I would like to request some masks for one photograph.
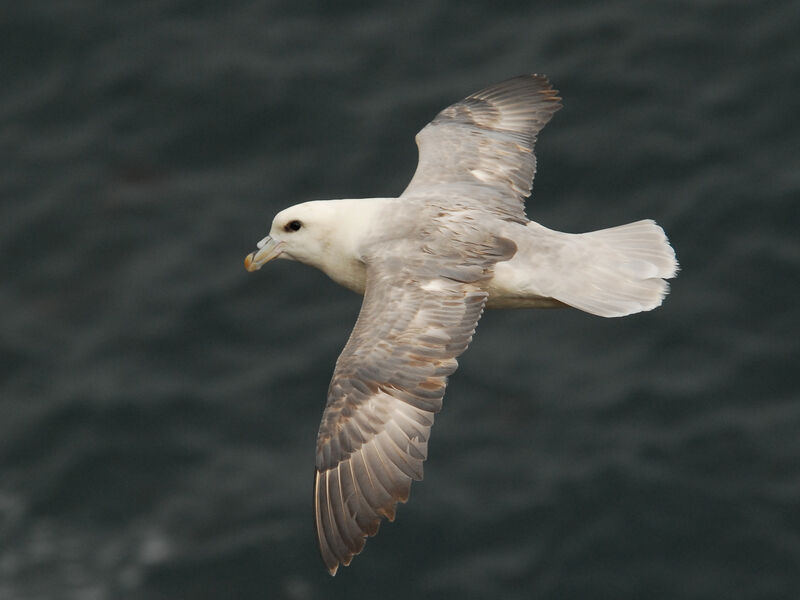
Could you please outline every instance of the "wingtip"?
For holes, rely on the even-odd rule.
[[[333,553],[330,548],[321,522],[320,513],[320,506],[317,498],[320,470],[315,467],[314,472],[314,484],[313,488],[314,492],[313,504],[315,509],[314,528],[318,543],[319,556],[325,567],[331,576],[335,576],[339,566],[339,560]]]
[[[562,108],[562,99],[559,90],[555,89],[547,76],[543,74],[535,74],[535,73],[530,76],[537,80],[542,86],[540,94],[545,101],[551,102],[555,103],[556,109]]]
[[[474,95],[487,94],[503,94],[521,89],[525,89],[527,93],[534,94],[539,97],[539,102],[552,103],[552,112],[555,112],[562,107],[560,92],[554,88],[548,76],[540,73],[530,73],[510,78],[506,80],[488,87]]]

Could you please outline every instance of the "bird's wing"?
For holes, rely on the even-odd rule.
[[[486,208],[504,218],[526,222],[524,200],[530,193],[536,168],[534,149],[537,134],[561,106],[559,97],[545,76],[532,74],[515,77],[477,92],[441,111],[415,138],[420,152],[417,169],[403,196],[448,193],[441,186],[454,187],[463,193],[465,186],[470,189],[469,196],[481,200]]]
[[[462,245],[449,256],[434,255],[428,246],[376,256],[368,260],[366,290],[361,312],[348,342],[337,362],[317,439],[314,499],[316,531],[321,555],[330,572],[334,575],[340,563],[346,565],[364,548],[366,536],[376,535],[382,517],[394,520],[396,502],[406,502],[412,480],[422,480],[429,433],[435,414],[440,410],[448,376],[457,369],[456,358],[468,347],[487,298],[479,283],[490,276],[493,263],[510,258],[517,249],[511,241],[495,237],[487,244]]]

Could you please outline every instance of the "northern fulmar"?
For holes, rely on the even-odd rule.
[[[529,74],[492,85],[441,111],[416,137],[420,160],[411,182],[399,197],[313,201],[292,206],[276,214],[269,233],[245,259],[245,267],[252,272],[275,258],[294,260],[316,267],[338,283],[364,296],[358,320],[335,366],[317,439],[314,499],[316,533],[323,562],[332,575],[363,549],[367,536],[376,535],[382,518],[393,520],[397,503],[407,501],[412,480],[422,480],[430,429],[440,409],[448,377],[457,369],[457,357],[468,347],[484,308],[572,307],[601,317],[618,317],[659,307],[678,268],[675,254],[661,228],[651,219],[582,234],[556,232],[528,219],[523,208],[536,170],[534,147],[539,132],[561,106],[558,94],[543,75]]]

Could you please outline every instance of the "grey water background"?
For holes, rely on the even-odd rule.
[[[800,117],[800,3],[787,1],[485,3],[445,2],[328,3],[158,0],[114,3],[36,0],[3,4],[0,20],[0,599],[407,598],[797,598],[800,594],[800,307]],[[280,208],[309,199],[400,194],[417,163],[413,136],[439,109],[486,85],[526,71],[546,73],[561,92],[565,105],[539,137],[539,170],[527,214],[550,228],[579,232],[652,217],[666,228],[683,267],[663,308],[612,321],[570,311],[488,312],[451,383],[433,432],[425,481],[413,485],[411,500],[350,565],[330,579],[318,558],[310,513],[314,442],[333,365],[359,311],[360,299],[307,267],[282,261],[251,275],[241,265]]]

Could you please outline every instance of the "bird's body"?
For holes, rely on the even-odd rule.
[[[481,288],[488,293],[486,308],[537,308],[571,306],[605,317],[621,316],[654,308],[660,304],[667,290],[665,279],[675,275],[676,263],[662,229],[649,219],[618,227],[581,234],[557,232],[532,221],[526,223],[510,222],[471,208],[453,210],[428,197],[327,200],[309,202],[286,209],[319,232],[327,222],[333,225],[323,234],[319,252],[298,259],[322,271],[337,283],[361,295],[365,293],[367,264],[372,253],[397,243],[418,243],[417,252],[439,240],[451,249],[456,242],[465,243],[473,236],[478,244],[486,233],[513,242],[517,250],[509,260],[497,262]],[[419,223],[425,223],[431,234],[420,236]],[[397,214],[413,214],[415,219],[404,223]],[[289,216],[279,212],[275,220],[285,221]]]
[[[622,316],[659,307],[678,266],[663,230],[650,219],[584,234],[559,233],[527,219],[523,204],[537,166],[533,151],[537,133],[560,106],[557,95],[543,76],[527,75],[489,87],[442,111],[417,137],[421,157],[414,178],[400,198],[351,199],[307,202],[289,208],[276,215],[269,235],[245,261],[250,271],[275,258],[288,258],[314,266],[340,284],[364,296],[361,314],[336,366],[318,436],[314,499],[318,541],[323,560],[332,574],[363,548],[366,536],[376,534],[381,518],[393,519],[396,502],[407,500],[411,480],[421,479],[430,428],[441,405],[447,378],[457,367],[456,357],[466,350],[484,308],[534,308],[569,306],[604,317]]]

